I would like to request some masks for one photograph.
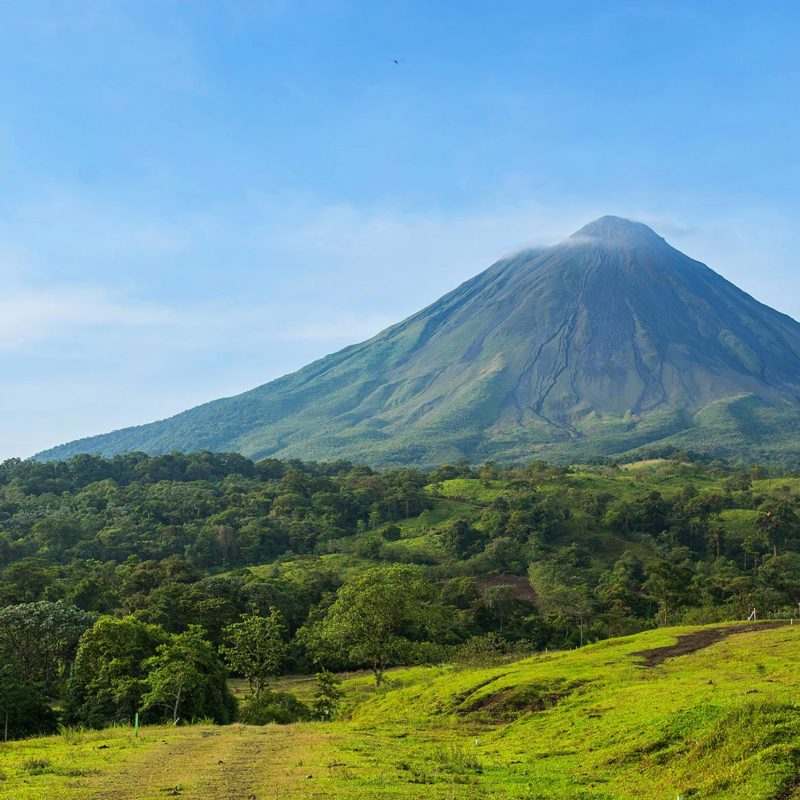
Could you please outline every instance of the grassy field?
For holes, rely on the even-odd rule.
[[[363,800],[370,798],[534,798],[563,800],[713,798],[729,800],[797,800],[800,796],[800,625],[736,631],[719,640],[714,627],[665,629],[595,644],[576,651],[552,653],[489,668],[422,667],[392,671],[387,688],[376,694],[367,674],[352,675],[346,682],[346,718],[334,723],[307,723],[288,726],[145,728],[137,741],[129,728],[86,733],[68,731],[60,736],[0,745],[0,798],[23,800],[59,798],[151,799],[170,796],[199,799],[321,798]],[[307,678],[289,678],[280,685],[304,695],[311,688]]]

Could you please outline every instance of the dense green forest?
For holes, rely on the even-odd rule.
[[[759,618],[797,613],[800,590],[800,477],[677,459],[592,467],[446,465],[428,473],[405,468],[380,472],[346,462],[251,461],[239,455],[202,453],[183,455],[78,456],[64,462],[7,461],[0,466],[0,654],[0,722],[9,738],[52,729],[58,720],[96,726],[131,717],[136,710],[151,718],[232,720],[238,711],[225,679],[229,673],[248,679],[252,699],[240,712],[254,721],[334,713],[336,682],[325,669],[370,668],[379,683],[386,667],[562,648],[660,625],[746,618],[754,608]],[[286,672],[319,672],[320,689],[312,709],[269,689],[271,677]]]

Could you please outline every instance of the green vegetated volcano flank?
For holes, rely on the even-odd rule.
[[[669,445],[723,457],[796,463],[800,435],[800,323],[760,303],[700,263],[675,250],[647,226],[615,217],[602,217],[553,247],[523,252],[500,261],[423,310],[374,337],[243,394],[202,405],[165,420],[73,442],[41,453],[40,458],[63,458],[83,451],[109,455],[132,450],[156,454],[177,450],[237,451],[251,457],[346,458],[379,466],[410,463],[430,465],[458,459],[528,460],[536,455],[559,461],[574,461]]]

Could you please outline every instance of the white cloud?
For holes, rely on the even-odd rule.
[[[88,337],[96,334],[95,328],[118,326],[150,326],[170,323],[171,317],[169,310],[139,305],[115,296],[107,290],[98,287],[58,286],[42,289],[31,287],[16,286],[5,289],[0,299],[0,351],[15,351],[31,344],[64,335],[65,330],[85,330]]]
[[[69,333],[90,348],[98,329],[107,328],[117,339],[146,337],[168,349],[231,348],[244,338],[269,343],[301,341],[334,347],[369,336],[440,296],[500,257],[528,246],[555,243],[602,213],[615,213],[648,223],[672,243],[738,283],[760,299],[796,316],[800,313],[796,292],[786,292],[786,265],[798,236],[774,213],[719,215],[690,224],[683,218],[646,210],[611,208],[550,208],[535,202],[452,214],[382,210],[367,212],[346,203],[319,207],[307,202],[257,205],[215,213],[175,215],[131,213],[64,192],[50,192],[45,200],[25,204],[0,227],[0,350],[9,350]]]
[[[118,207],[102,199],[96,199],[58,187],[51,187],[36,197],[23,202],[4,214],[0,227],[0,245],[5,261],[20,262],[29,272],[39,265],[45,273],[58,270],[64,262],[82,276],[99,268],[110,272],[119,260],[141,259],[145,268],[147,260],[169,256],[185,256],[197,245],[203,231],[209,229],[210,221],[187,214],[171,219],[157,210],[149,211]]]

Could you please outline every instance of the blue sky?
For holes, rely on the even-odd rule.
[[[420,308],[500,256],[523,246],[557,241],[600,214],[615,213],[647,221],[676,246],[705,262],[764,302],[800,319],[799,153],[800,129],[800,5],[793,2],[530,2],[289,0],[0,2],[0,370],[0,458],[26,455],[63,441],[169,415],[199,402],[245,390],[373,333]]]

